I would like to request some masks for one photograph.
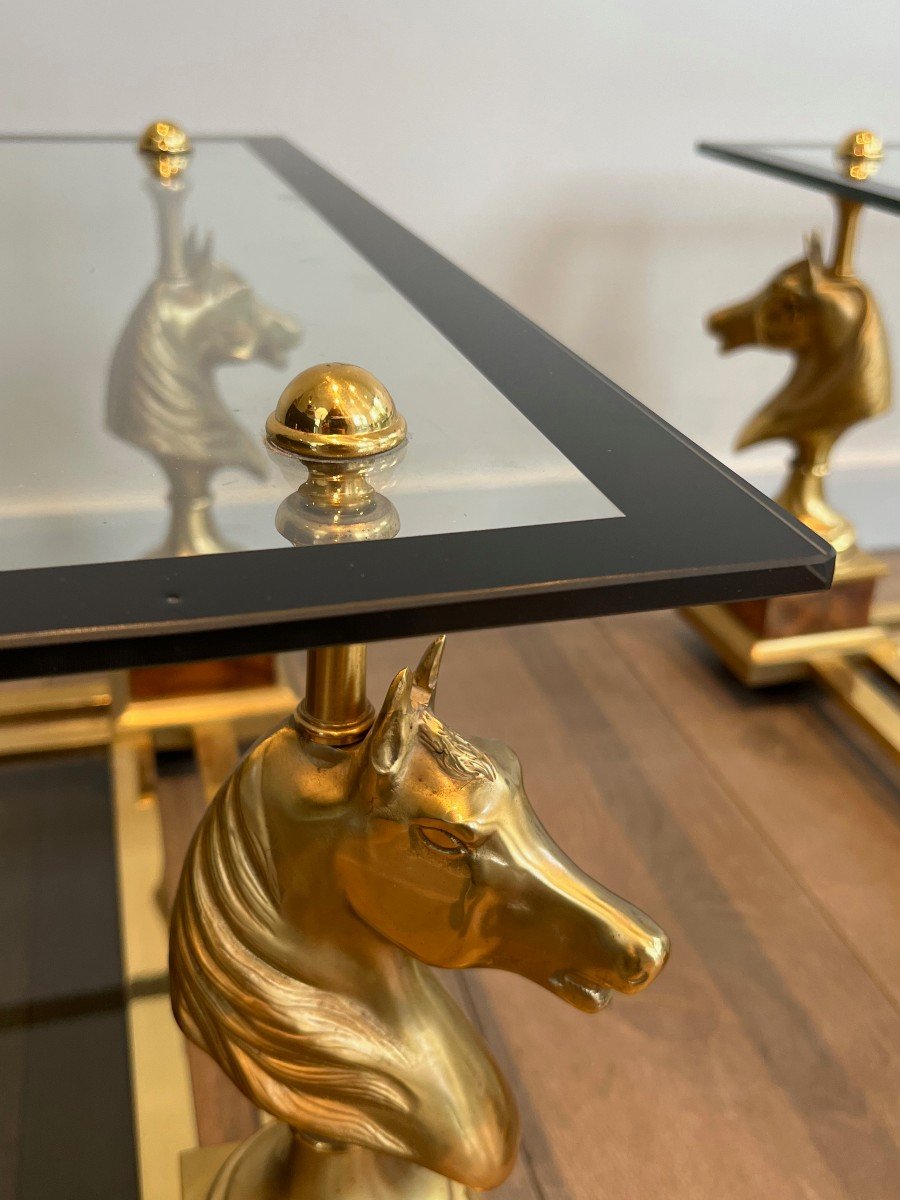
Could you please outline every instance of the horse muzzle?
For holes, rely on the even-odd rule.
[[[515,857],[518,870],[510,871],[509,861],[498,872],[494,912],[497,923],[486,922],[482,927],[492,943],[489,958],[483,964],[523,974],[583,1012],[596,1012],[607,1006],[613,992],[630,995],[647,988],[663,968],[669,953],[669,938],[650,917],[582,872],[557,847],[537,822],[524,822],[506,848],[509,858]]]
[[[618,941],[604,930],[598,940],[596,955],[598,963],[606,961],[608,966],[593,965],[565,968],[554,972],[549,979],[549,989],[575,1007],[586,1012],[597,1012],[609,1005],[613,991],[628,995],[636,994],[653,982],[667,961],[670,945],[667,935],[649,919],[642,915],[643,937],[619,951]],[[630,915],[629,924],[633,926],[634,918]],[[614,944],[614,950],[610,948],[610,939]],[[638,912],[629,906],[632,914]]]
[[[760,342],[757,324],[757,304],[754,299],[718,310],[708,317],[706,323],[707,331],[718,339],[720,351],[726,353],[734,349]]]

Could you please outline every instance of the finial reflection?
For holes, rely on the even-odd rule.
[[[387,480],[403,454],[402,449],[384,454],[382,463],[321,462],[309,464],[307,479],[281,503],[276,515],[276,529],[295,546],[302,546],[388,539],[396,536],[400,528],[400,519],[393,502],[376,490],[373,478]]]
[[[391,501],[376,489],[389,484],[405,452],[407,427],[386,387],[371,373],[353,364],[325,363],[305,369],[286,386],[266,424],[269,447],[289,476],[292,462],[308,473],[298,488],[281,503],[276,516],[277,531],[295,546],[387,539],[399,533],[400,518]]]

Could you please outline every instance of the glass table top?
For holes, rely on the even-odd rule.
[[[865,181],[850,180],[845,176],[835,159],[835,146],[826,144],[770,144],[700,143],[698,148],[702,153],[806,186],[829,192],[889,211],[900,213],[900,144],[885,144],[883,161],[879,164],[877,172]]]
[[[824,544],[597,372],[281,138],[200,140],[185,174],[165,184],[147,171],[130,138],[0,138],[0,239],[8,268],[0,285],[0,380],[6,417],[0,447],[0,668],[8,677],[203,658],[821,588],[831,579],[832,554]],[[384,383],[409,427],[406,444],[366,461],[365,469],[310,467],[267,447],[264,424],[286,383],[302,369],[327,362],[357,363]]]
[[[136,155],[120,144],[4,143],[0,185],[2,260],[16,267],[16,287],[3,289],[0,301],[0,385],[7,410],[15,414],[0,445],[0,570],[126,560],[154,554],[291,547],[274,522],[280,502],[306,476],[303,466],[263,452],[264,421],[286,383],[305,366],[334,360],[362,364],[387,386],[409,427],[409,440],[401,461],[377,472],[396,512],[393,535],[400,537],[617,517],[620,511],[578,469],[312,208],[241,143],[215,142],[199,146],[182,190],[153,181]]]

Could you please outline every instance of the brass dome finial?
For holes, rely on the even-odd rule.
[[[151,174],[165,182],[176,178],[187,168],[193,147],[190,138],[183,128],[172,122],[160,120],[148,125],[141,136],[138,146],[140,153],[147,157]]]
[[[305,369],[288,384],[266,423],[267,438],[274,447],[307,459],[343,460],[368,457],[393,449],[406,440],[407,426],[388,391],[372,374],[360,367],[342,363],[325,363]]]
[[[867,130],[858,130],[851,133],[841,141],[836,150],[836,159],[848,178],[861,182],[874,176],[883,158],[883,142],[874,132]]]

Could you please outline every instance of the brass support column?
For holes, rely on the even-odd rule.
[[[367,697],[366,682],[367,648],[364,643],[310,649],[307,654],[306,695],[296,711],[296,721],[313,740],[332,745],[347,745],[360,739],[369,729],[374,719],[374,709]]]
[[[877,171],[883,156],[882,141],[870,130],[858,130],[847,136],[837,148],[836,156],[839,167],[846,178],[858,183],[864,182],[872,177]],[[859,201],[837,197],[837,220],[832,270],[833,275],[842,278],[853,278],[853,256],[858,223],[862,206]]]
[[[852,523],[829,506],[823,489],[835,440],[859,421],[885,414],[890,407],[890,373],[887,340],[874,298],[855,273],[853,260],[862,202],[852,194],[836,195],[836,220],[831,265],[824,263],[818,236],[810,237],[805,257],[783,269],[757,295],[714,313],[707,323],[725,351],[749,344],[793,352],[797,363],[789,379],[739,434],[738,449],[776,438],[794,442],[796,453],[778,503],[833,546],[837,555],[833,589],[826,593],[738,601],[683,610],[688,622],[699,631],[741,683],[759,688],[804,678],[816,679],[892,756],[900,757],[900,613],[873,606],[876,581],[888,571],[885,565],[858,547]],[[836,156],[841,176],[862,185],[876,173],[883,156],[881,140],[869,130],[857,130],[841,141]]]
[[[304,370],[286,386],[266,424],[268,444],[276,452],[296,458],[306,466],[306,478],[294,494],[281,503],[275,525],[295,546],[301,546],[392,537],[400,526],[397,514],[390,502],[379,496],[365,478],[375,462],[404,445],[408,429],[385,386],[367,371],[351,364],[325,363]],[[366,695],[366,645],[350,644],[309,649],[307,653],[306,695],[294,714],[296,723],[309,739],[332,746],[348,746],[360,740],[372,726],[376,714]]]
[[[832,271],[837,277],[848,278],[854,276],[853,260],[858,222],[862,207],[859,202],[837,198],[837,219]]]

